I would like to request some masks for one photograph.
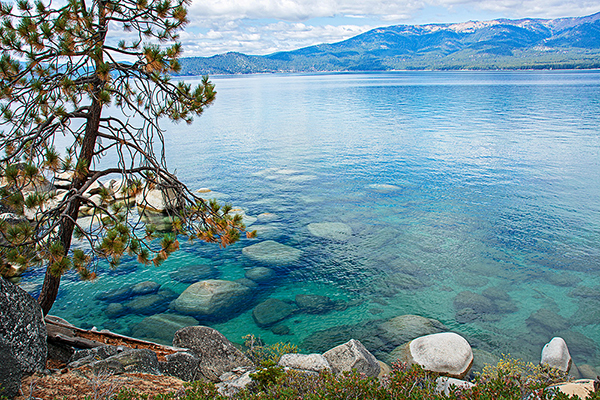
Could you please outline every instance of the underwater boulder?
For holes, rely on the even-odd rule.
[[[157,314],[145,318],[132,329],[132,333],[134,337],[142,339],[147,339],[160,342],[166,344],[171,344],[175,333],[179,330],[185,327],[198,325],[198,321],[192,317],[174,314],[168,314]]]
[[[526,323],[532,332],[550,337],[559,331],[566,330],[570,327],[568,320],[553,311],[543,308],[534,312],[527,318]]]
[[[155,282],[151,281],[146,281],[138,283],[132,286],[131,291],[131,296],[144,295],[153,294],[159,291],[161,285]]]
[[[286,245],[271,240],[267,240],[244,248],[242,252],[244,255],[254,261],[270,265],[282,266],[292,264],[298,261],[301,257],[302,251]]]
[[[245,272],[245,278],[253,281],[259,283],[265,282],[271,280],[275,275],[275,271],[269,268],[263,267],[255,267],[250,269]]]
[[[256,324],[260,327],[267,327],[275,324],[287,318],[295,312],[297,311],[297,307],[293,305],[278,299],[269,298],[255,307],[252,313],[253,318]]]
[[[395,317],[389,320],[379,324],[380,332],[379,336],[394,346],[398,346],[419,337],[446,331],[447,329],[442,323],[436,320],[416,315],[412,315],[408,314]]]
[[[210,260],[206,260],[202,259],[200,263],[191,265],[186,265],[181,267],[176,270],[170,272],[170,276],[173,280],[184,283],[195,283],[204,280],[217,278],[219,275],[219,271],[214,266],[210,264]]]
[[[191,285],[170,305],[173,309],[183,314],[190,315],[202,318],[227,319],[228,314],[234,312],[239,311],[246,306],[251,294],[251,289],[248,287],[239,283],[225,280],[205,280]]]
[[[336,222],[325,222],[323,223],[312,223],[307,226],[310,233],[314,236],[321,238],[338,241],[347,241],[352,235],[352,230],[350,226],[344,223]]]
[[[322,314],[331,311],[336,307],[336,303],[327,296],[318,295],[310,294],[298,294],[295,298],[295,302],[302,312],[314,314]]]

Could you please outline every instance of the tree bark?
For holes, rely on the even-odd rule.
[[[88,169],[91,165],[93,156],[93,152],[98,134],[102,105],[97,99],[94,99],[90,108],[86,124],[86,129],[80,152],[78,159],[78,163],[85,162]],[[60,222],[58,235],[65,252],[65,256],[67,255],[71,245],[72,236],[79,211],[81,200],[77,197],[72,200],[66,208],[65,213],[68,217],[63,217]],[[47,267],[42,288],[38,300],[43,312],[44,316],[48,314],[57,297],[61,278],[60,273],[57,277],[51,272],[49,267]],[[88,181],[88,174],[79,174],[75,173],[70,188],[78,191]]]

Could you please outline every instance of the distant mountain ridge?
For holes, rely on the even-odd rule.
[[[295,72],[358,71],[373,71],[439,69],[517,69],[600,68],[600,12],[589,16],[553,19],[524,19],[516,20],[502,19],[449,24],[401,25],[377,28],[343,41],[331,44],[320,44],[291,51],[275,53],[263,56],[255,56],[232,52],[211,57],[182,58],[182,75]]]

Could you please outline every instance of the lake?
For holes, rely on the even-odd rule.
[[[506,353],[538,363],[542,346],[554,336],[565,338],[576,364],[600,365],[600,71],[416,72],[299,75],[262,75],[215,77],[217,101],[190,125],[165,125],[167,163],[191,189],[210,188],[208,195],[242,209],[258,235],[222,250],[214,245],[186,243],[160,267],[143,267],[128,259],[115,271],[104,271],[96,282],[81,282],[71,275],[64,276],[58,300],[51,312],[79,325],[141,336],[139,324],[152,311],[107,313],[108,302],[93,298],[108,289],[152,280],[176,297],[191,284],[175,279],[178,271],[197,264],[209,269],[221,280],[243,279],[248,270],[261,264],[243,254],[241,249],[269,239],[301,251],[300,258],[285,265],[268,265],[275,274],[253,290],[251,299],[220,321],[198,321],[216,328],[231,340],[241,344],[243,335],[254,334],[268,343],[290,341],[306,352],[321,351],[354,337],[363,340],[380,359],[392,348],[378,332],[381,322],[407,313],[435,319],[467,338],[474,348],[497,355]],[[327,296],[331,300],[323,309],[294,313],[277,324],[277,329],[257,327],[251,311],[267,298],[279,299],[291,305],[302,294]],[[31,271],[24,280],[41,283],[41,271]],[[146,337],[168,343],[148,330]]]

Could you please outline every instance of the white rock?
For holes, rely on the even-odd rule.
[[[398,360],[410,364],[417,364],[426,370],[440,373],[452,377],[460,379],[465,377],[472,365],[473,361],[473,353],[470,345],[465,339],[456,333],[448,332],[444,332],[420,337],[409,342],[397,348],[389,355],[392,360]]]
[[[568,372],[571,367],[572,361],[566,342],[561,337],[555,337],[543,347],[541,357],[541,364],[545,364],[558,369],[564,372]]]
[[[102,199],[102,197],[98,194],[91,196],[89,199],[90,202],[97,206],[101,206],[103,202]]]
[[[220,394],[227,397],[231,397],[240,391],[246,388],[252,382],[252,378],[250,376],[251,373],[255,372],[254,370],[250,370],[245,372],[244,374],[238,377],[232,373],[222,375],[221,378],[222,382],[215,385],[219,393]]]
[[[329,363],[334,373],[356,370],[358,373],[362,373],[369,377],[377,377],[380,372],[380,365],[376,358],[357,340],[352,339],[348,342],[338,346],[324,353],[323,355]]]
[[[579,399],[585,399],[589,398],[591,394],[595,392],[594,380],[590,379],[575,380],[577,381],[559,383],[555,385],[549,387],[546,389],[557,389],[561,392],[571,397],[577,395]]]
[[[100,182],[96,180],[85,190],[84,195],[90,196],[88,195],[92,194],[96,194],[104,187]]]
[[[162,191],[158,189],[143,189],[136,197],[136,204],[140,208],[155,212],[163,212],[176,207],[177,197],[174,190],[170,189]]]
[[[327,239],[333,240],[344,241],[349,239],[352,234],[352,230],[350,226],[344,223],[334,222],[326,222],[322,223],[312,223],[307,226],[310,233],[315,236]]]
[[[244,248],[242,252],[244,255],[253,260],[259,262],[272,265],[286,265],[294,263],[300,259],[302,252],[299,250],[294,248],[271,240],[267,240]]]
[[[476,385],[470,382],[465,381],[453,378],[443,377],[438,377],[436,380],[436,393],[444,393],[447,397],[450,393],[451,389],[469,389]]]
[[[319,372],[331,370],[331,366],[325,357],[319,354],[285,354],[279,359],[278,365],[280,366],[298,370]]]
[[[55,179],[60,181],[71,182],[74,174],[74,171],[65,171],[67,172],[60,173],[55,175]]]
[[[391,367],[387,364],[384,362],[380,360],[377,360],[380,366],[380,372],[378,376],[379,379],[382,379],[384,377],[389,376],[389,375],[392,371]]]

